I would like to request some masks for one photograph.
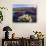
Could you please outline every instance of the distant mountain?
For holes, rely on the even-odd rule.
[[[13,12],[21,12],[30,11],[34,10],[32,11],[36,11],[36,8],[32,7],[24,7],[20,8],[13,8]]]

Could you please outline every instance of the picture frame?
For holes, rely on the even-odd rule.
[[[37,5],[33,4],[35,5],[31,4],[13,4],[13,22],[17,23],[15,22],[19,23],[17,22],[22,23],[36,23],[37,21]]]

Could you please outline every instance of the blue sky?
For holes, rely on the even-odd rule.
[[[29,4],[13,4],[13,8],[17,8],[24,7],[33,7],[33,5]]]

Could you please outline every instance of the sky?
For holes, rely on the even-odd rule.
[[[13,8],[17,8],[28,7],[36,7],[36,5],[28,4],[13,4]]]

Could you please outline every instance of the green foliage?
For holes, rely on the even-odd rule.
[[[9,10],[7,8],[1,7],[0,8],[1,9],[6,9]]]
[[[3,16],[1,10],[0,13],[0,24],[1,22],[2,20],[3,22]]]
[[[44,35],[43,36],[42,32],[35,31],[37,32],[33,31],[35,36],[36,34],[38,39],[42,39]]]
[[[2,12],[1,10],[0,12],[0,24],[3,20],[3,16]],[[7,8],[1,7],[0,8],[2,11],[2,9],[6,9],[9,10]]]

